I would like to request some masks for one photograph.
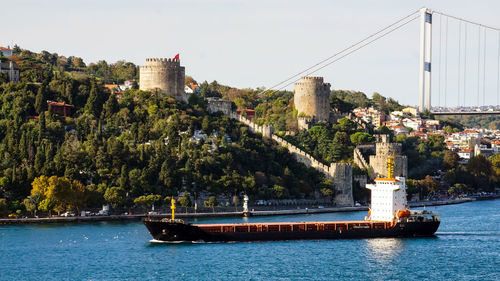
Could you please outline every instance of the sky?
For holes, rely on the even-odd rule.
[[[61,55],[82,57],[86,63],[104,60],[110,63],[125,59],[141,66],[149,57],[173,57],[178,52],[188,75],[193,76],[198,82],[216,80],[220,83],[239,88],[270,87],[345,48],[424,6],[428,8],[495,27],[500,27],[500,0],[484,1],[440,0],[430,1],[372,0],[329,1],[325,0],[143,0],[139,1],[121,0],[14,0],[0,0],[3,13],[0,28],[0,46],[17,44],[22,48],[38,52],[44,50]],[[364,91],[369,97],[375,92],[395,99],[404,104],[413,105],[418,104],[419,22],[415,20],[397,31],[313,74],[324,78],[335,89]],[[497,92],[499,32],[488,31],[486,38],[486,57],[482,54],[484,45],[478,45],[478,28],[474,26],[462,27],[462,37],[458,36],[459,23],[449,19],[447,64],[444,64],[444,20],[435,15],[433,26],[433,105],[455,105],[498,104]],[[461,60],[461,68],[457,68],[459,56]],[[468,41],[464,40],[466,28]],[[482,65],[486,58],[486,67]]]

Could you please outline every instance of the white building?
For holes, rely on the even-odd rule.
[[[192,89],[188,86],[186,85],[184,90],[186,94],[193,94],[194,93],[193,89]]]
[[[461,149],[457,151],[457,153],[460,159],[459,158],[459,163],[460,163],[464,164],[468,162],[473,155],[473,150],[468,148],[466,149]]]
[[[20,81],[20,73],[18,65],[12,61],[4,61],[0,60],[0,72],[7,75],[9,79],[9,81],[17,83]]]
[[[422,124],[422,119],[418,118],[407,118],[403,119],[403,125],[406,127],[408,127],[414,130],[414,131],[418,131],[420,127]]]

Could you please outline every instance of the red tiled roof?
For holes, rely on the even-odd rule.
[[[9,51],[13,50],[8,48],[3,47],[0,46],[0,50],[11,50]]]

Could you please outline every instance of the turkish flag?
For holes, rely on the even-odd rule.
[[[173,59],[176,60],[180,60],[179,55],[180,54],[176,54]]]

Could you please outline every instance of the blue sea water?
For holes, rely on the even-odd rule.
[[[336,240],[326,241],[293,241],[226,243],[170,244],[150,243],[151,237],[145,227],[139,222],[118,223],[112,222],[69,224],[49,224],[10,226],[0,226],[0,280],[500,280],[500,200],[494,200],[428,208],[440,212],[442,221],[436,237],[428,238]],[[249,221],[300,221],[364,219],[365,212],[250,218]],[[201,220],[197,222],[243,222],[245,219],[231,219]]]

